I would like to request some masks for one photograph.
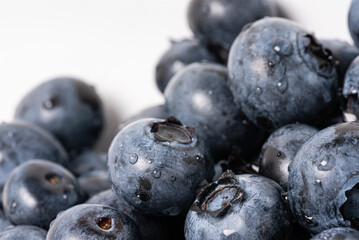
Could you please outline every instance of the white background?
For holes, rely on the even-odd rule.
[[[105,106],[108,124],[106,132],[110,132],[120,120],[128,117],[149,106],[163,103],[163,99],[155,84],[154,77],[154,68],[161,55],[169,46],[169,39],[182,39],[192,36],[186,20],[186,11],[189,0],[0,0],[0,121],[11,121],[17,104],[26,93],[41,82],[57,76],[74,76],[93,84],[102,98]],[[276,0],[289,12],[293,19],[299,22],[306,28],[320,38],[333,38],[345,40],[352,43],[347,26],[347,14],[351,0]]]

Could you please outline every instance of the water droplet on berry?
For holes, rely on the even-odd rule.
[[[137,163],[138,159],[138,158],[137,154],[131,154],[129,158],[129,162],[132,164],[133,164]]]
[[[258,87],[256,87],[256,90],[255,90],[258,95],[262,94],[263,91],[262,88]]]
[[[14,200],[11,204],[10,209],[10,213],[14,213],[16,209],[17,205],[17,204]]]
[[[161,171],[157,169],[154,169],[152,173],[153,177],[157,179],[161,177]]]
[[[54,104],[52,100],[51,99],[49,100],[45,100],[47,101],[43,102],[43,106],[44,108],[49,110],[53,108],[54,106]]]
[[[332,154],[328,153],[327,152],[320,160],[319,165],[317,165],[318,170],[321,171],[329,171],[333,169],[336,163],[336,159],[335,158]]]
[[[276,86],[278,91],[283,94],[288,88],[288,81],[285,79],[280,80],[279,82],[277,82]]]
[[[284,56],[288,56],[292,54],[293,50],[292,44],[287,40],[283,38],[277,38],[273,45],[273,49],[276,53],[277,55]]]

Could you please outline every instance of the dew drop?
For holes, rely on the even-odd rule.
[[[66,199],[68,198],[67,194],[63,194],[63,199],[67,200]]]
[[[322,182],[320,181],[322,180],[318,179],[317,178],[316,183],[320,184]]]
[[[280,157],[281,156],[281,152],[278,152],[277,155],[277,157]]]
[[[328,153],[327,153],[320,159],[319,160],[319,164],[317,166],[318,170],[321,171],[329,171],[333,169],[335,167],[336,161],[335,157],[332,154]]]
[[[54,104],[52,100],[45,100],[47,101],[43,102],[43,106],[44,108],[49,110],[53,108],[54,106]]]
[[[17,204],[14,200],[14,203],[13,201],[10,207],[10,213],[14,213],[16,209],[17,205]]]
[[[200,155],[196,155],[196,159],[198,162],[201,158],[201,156]]]
[[[209,95],[212,95],[213,93],[212,89],[211,91],[210,89],[208,92]]]
[[[137,204],[141,204],[142,200],[140,198],[142,197],[138,194],[137,194],[134,199],[134,202]]]
[[[122,143],[121,142],[120,147],[123,147],[124,144]]]
[[[151,159],[147,161],[150,163],[148,164],[152,164],[153,162],[153,160]]]
[[[262,88],[258,87],[256,87],[256,90],[255,90],[258,95],[262,94],[263,91]]]
[[[137,163],[138,159],[138,158],[137,154],[131,154],[129,158],[129,162],[132,164],[133,164]]]
[[[152,173],[152,174],[154,178],[159,179],[161,176],[161,171],[157,169],[154,169]]]
[[[275,63],[271,61],[269,61],[268,64],[269,67],[274,67],[275,65]]]
[[[277,82],[276,86],[278,91],[283,94],[288,88],[288,81],[285,79],[280,80],[279,82]]]
[[[292,54],[293,50],[292,44],[286,39],[282,38],[277,38],[273,45],[273,49],[276,53],[277,55],[284,56],[288,56]]]
[[[10,131],[7,133],[8,137],[13,137],[14,136],[14,132]]]

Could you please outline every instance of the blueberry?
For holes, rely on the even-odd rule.
[[[70,208],[60,213],[52,223],[48,232],[46,240],[77,240],[100,239],[107,239],[120,240],[124,239],[129,240],[135,240],[140,239],[140,234],[137,227],[133,221],[133,220],[123,213],[116,209],[108,206],[97,204],[81,204]]]
[[[168,229],[168,225],[169,218],[159,217],[157,218],[143,215],[143,214],[135,209],[129,204],[125,201],[123,197],[117,195],[111,190],[107,190],[97,194],[88,200],[87,203],[94,204],[100,204],[110,206],[119,210],[130,217],[136,224],[140,232],[143,239],[152,239],[161,240],[170,239],[170,233]]]
[[[225,0],[227,1],[219,0],[191,0],[188,7],[187,18],[191,29],[196,37],[202,42],[207,45],[214,46],[228,52],[234,40],[246,24],[267,16],[273,16],[275,13],[275,6],[266,0]]]
[[[359,231],[355,231],[357,230],[350,228],[346,228],[340,227],[338,228],[334,228],[326,230],[317,235],[310,239],[311,240],[354,240],[359,239]]]
[[[74,174],[77,176],[82,175],[89,172],[102,170],[103,171],[107,171],[106,157],[106,153],[99,152],[91,150],[88,150],[81,153],[81,154],[74,158],[69,166],[69,170]]]
[[[111,188],[111,184],[108,177],[108,172],[103,170],[95,170],[97,171],[92,171],[84,174],[78,177],[78,181],[81,189],[86,193],[86,195],[90,197],[100,192]]]
[[[326,39],[324,40],[320,40],[321,44],[323,44],[323,46],[331,51],[333,55],[336,59],[337,63],[336,63],[339,76],[339,86],[343,86],[343,83],[346,71],[352,62],[359,54],[359,49],[355,46],[350,44],[345,41],[330,39]]]
[[[145,109],[133,116],[129,118],[124,121],[118,126],[116,130],[116,134],[120,131],[126,126],[131,123],[137,120],[144,118],[158,118],[165,119],[169,117],[170,116],[165,106],[166,105],[160,104],[162,105],[156,105]]]
[[[120,196],[124,197],[126,201],[144,214],[159,215],[166,215],[175,216],[188,209],[195,196],[195,191],[200,182],[205,179],[210,181],[214,175],[213,162],[210,153],[201,140],[197,136],[192,127],[183,126],[177,119],[171,117],[165,120],[158,119],[145,119],[136,121],[126,126],[123,130],[119,132],[112,142],[108,152],[108,165],[110,180],[116,193]]]
[[[352,0],[349,11],[348,16],[348,24],[350,33],[357,47],[359,47],[359,6],[359,0]]]
[[[235,175],[230,171],[226,171],[219,180],[213,183],[205,185],[200,189],[196,199],[191,208],[187,216],[185,226],[185,233],[186,239],[196,240],[203,239],[269,239],[274,240],[287,239],[290,229],[290,214],[286,207],[286,203],[283,197],[283,191],[279,185],[273,181],[264,177],[250,174]]]
[[[18,165],[32,159],[46,159],[62,165],[67,165],[69,160],[67,153],[57,140],[47,132],[31,124],[23,122],[16,122],[12,123],[4,123],[0,124],[0,192],[1,194],[5,182],[13,169]]]
[[[287,189],[288,175],[289,174],[288,169],[289,164],[293,161],[295,155],[302,145],[318,132],[318,130],[310,126],[303,124],[291,124],[280,128],[273,133],[271,135],[263,145],[260,158],[259,173],[260,174],[273,180],[276,182],[285,190]]]
[[[96,142],[103,127],[103,113],[101,100],[93,87],[80,80],[69,78],[56,78],[43,83],[28,93],[19,104],[16,109],[15,118],[27,121],[35,124],[45,129],[57,137],[67,150],[74,154],[83,149],[91,147]]]
[[[343,95],[347,100],[345,112],[346,121],[355,121],[358,119],[359,115],[359,105],[358,101],[359,93],[359,56],[354,59],[354,60],[349,67],[346,73],[344,81],[343,91]]]
[[[163,93],[168,83],[172,77],[177,72],[184,67],[189,64],[195,62],[200,62],[204,61],[213,62],[217,62],[216,58],[206,47],[202,45],[196,40],[187,39],[180,41],[176,42],[172,42],[171,47],[164,53],[156,66],[156,83],[160,91]]]
[[[10,175],[5,184],[3,192],[3,205],[5,214],[10,221],[16,225],[32,225],[47,229],[49,225],[59,212],[83,201],[84,201],[84,196],[74,176],[67,170],[60,165],[43,160],[31,160],[15,168]]]
[[[266,129],[275,129],[288,124],[298,122],[306,123],[311,125],[320,123],[329,116],[336,101],[336,91],[337,75],[335,65],[330,51],[323,48],[314,37],[301,28],[294,22],[284,19],[267,17],[254,23],[241,32],[231,47],[228,64],[229,81],[228,82],[236,104],[250,120],[259,126]]]
[[[0,211],[0,232],[7,228],[7,227],[12,226],[13,226],[11,222],[7,219],[2,209]]]
[[[0,240],[25,240],[23,239],[30,240],[45,240],[47,232],[39,227],[21,225],[19,226],[10,227],[1,232],[0,233]]]
[[[215,159],[227,157],[235,147],[244,156],[249,156],[255,153],[260,147],[264,140],[264,133],[252,124],[236,106],[233,102],[233,98],[226,84],[227,78],[227,69],[223,66],[217,64],[207,63],[193,63],[174,76],[166,89],[165,94],[166,106],[170,114],[176,116],[186,125],[194,126],[198,135],[202,138],[210,149]]]
[[[343,123],[326,128],[315,135],[300,148],[291,164],[289,166],[288,191],[288,197],[291,209],[298,223],[314,235],[326,229],[336,227],[348,227],[359,228],[359,212],[357,207],[359,203],[359,163],[357,158],[359,146],[359,123]]]

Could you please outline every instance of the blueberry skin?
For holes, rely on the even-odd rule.
[[[6,229],[7,227],[12,226],[13,226],[11,222],[7,219],[3,211],[4,210],[0,210],[0,232]]]
[[[326,230],[315,236],[310,239],[311,240],[355,240],[359,239],[359,231],[356,230],[352,228],[346,228],[341,227],[337,228],[334,228]]]
[[[359,9],[359,0],[352,0],[349,11],[348,16],[348,24],[349,30],[353,40],[354,40],[356,46],[359,47],[359,13],[358,15]]]
[[[353,206],[359,199],[357,194],[359,186],[359,163],[357,160],[359,145],[359,123],[352,122],[339,124],[332,126],[320,131],[302,146],[289,166],[288,191],[288,199],[293,215],[299,224],[313,234],[316,234],[326,229],[337,227],[358,227],[356,222],[359,217],[357,207]]]
[[[57,164],[43,160],[31,160],[19,166],[13,170],[5,184],[3,192],[3,206],[6,217],[16,225],[32,225],[47,229],[49,225],[59,212],[84,201],[84,196],[75,178],[68,170]]]
[[[316,128],[303,124],[291,124],[280,128],[273,132],[267,140],[263,146],[260,157],[259,174],[269,178],[276,182],[285,190],[287,189],[288,177],[289,174],[288,169],[289,164],[293,161],[295,155],[302,145],[318,132]]]
[[[156,82],[158,89],[163,93],[167,85],[170,80],[175,74],[177,72],[185,66],[194,62],[218,62],[216,56],[209,51],[204,45],[200,44],[198,40],[194,39],[187,39],[180,41],[176,42],[172,42],[171,46],[162,56],[156,66],[156,70],[155,74]]]
[[[69,169],[74,175],[78,176],[94,171],[107,171],[107,165],[106,163],[107,153],[98,152],[93,150],[88,150],[83,152],[72,160],[71,164],[69,165]]]
[[[69,78],[56,78],[43,83],[28,93],[22,100],[17,107],[15,114],[15,118],[30,122],[39,126],[45,129],[57,137],[67,150],[74,154],[82,149],[92,147],[97,140],[103,128],[103,112],[101,100],[93,87],[80,80]]]
[[[23,239],[30,240],[45,240],[47,232],[39,227],[33,226],[19,225],[21,226],[16,226],[8,228],[1,232],[0,233],[0,240],[25,240]]]
[[[214,239],[243,239],[264,240],[269,239],[274,240],[287,239],[290,229],[290,213],[286,207],[286,203],[283,197],[283,191],[279,185],[273,181],[262,176],[249,174],[235,175],[231,172],[227,170],[218,181],[207,185],[201,188],[196,200],[187,215],[185,226],[185,236],[187,240]]]
[[[144,214],[153,215],[160,215],[175,216],[188,209],[195,197],[195,191],[200,182],[206,178],[209,182],[214,174],[212,158],[208,150],[201,140],[195,133],[193,128],[184,126],[176,119],[172,117],[166,120],[158,119],[144,119],[133,122],[124,128],[113,140],[108,152],[108,165],[110,180],[113,184],[113,188],[118,195],[124,197],[126,201]]]
[[[46,240],[86,240],[90,239],[109,240],[120,240],[124,239],[129,240],[135,240],[142,239],[136,225],[131,218],[114,208],[108,206],[97,204],[81,204],[70,208],[60,213],[52,223],[48,232]]]
[[[131,218],[136,224],[140,232],[143,239],[152,239],[163,240],[170,239],[170,233],[168,229],[168,218],[160,217],[158,218],[154,217],[146,216],[142,214],[125,201],[123,197],[117,195],[110,189],[105,191],[104,191],[97,194],[88,200],[87,203],[92,204],[100,204],[109,206],[117,209],[125,214]]]
[[[236,104],[251,121],[263,128],[273,130],[288,124],[298,122],[314,125],[323,121],[329,116],[336,101],[336,92],[337,74],[333,58],[328,50],[322,48],[312,36],[298,26],[295,22],[285,19],[268,17],[255,22],[242,31],[231,47],[228,64],[229,79],[228,84],[232,92]]]
[[[91,197],[98,193],[111,188],[111,184],[108,177],[108,172],[103,170],[98,170],[96,171],[92,171],[84,174],[78,177],[78,181],[81,189],[85,192],[87,196]]]
[[[165,119],[169,117],[170,115],[167,110],[165,105],[163,104],[159,105],[156,105],[145,109],[133,116],[127,119],[120,124],[119,125],[116,130],[114,136],[119,132],[125,127],[129,124],[137,120],[145,118],[158,118]]]
[[[344,81],[343,91],[343,95],[347,100],[346,102],[345,111],[353,116],[353,120],[357,120],[359,116],[359,105],[358,101],[359,93],[359,56],[354,59],[354,60],[349,67],[346,73]]]
[[[229,50],[233,42],[244,26],[249,23],[257,20],[266,16],[273,16],[275,13],[275,6],[268,1],[264,0],[228,0],[224,1],[220,0],[191,0],[187,12],[187,17],[189,25],[195,36],[202,42],[207,45],[217,46],[229,52]]]
[[[339,86],[343,86],[344,78],[347,70],[350,65],[353,61],[359,54],[359,49],[355,46],[350,44],[345,41],[338,40],[332,39],[327,39],[323,40],[320,40],[321,44],[326,48],[329,49],[338,62],[337,63],[337,68],[339,76]]]
[[[202,138],[210,149],[215,159],[226,157],[230,154],[233,148],[237,148],[240,153],[244,156],[249,156],[254,153],[259,149],[264,140],[264,133],[248,121],[240,109],[239,111],[233,101],[233,97],[229,89],[226,84],[227,78],[227,69],[223,65],[208,63],[192,63],[173,77],[165,92],[166,106],[170,114],[179,118],[186,125],[194,126],[198,135]]]
[[[18,121],[18,122],[0,124],[0,200],[3,187],[4,184],[13,169],[20,164],[32,159],[45,159],[66,166],[68,166],[69,158],[66,152],[62,146],[54,137],[44,130],[38,127],[28,123]]]

